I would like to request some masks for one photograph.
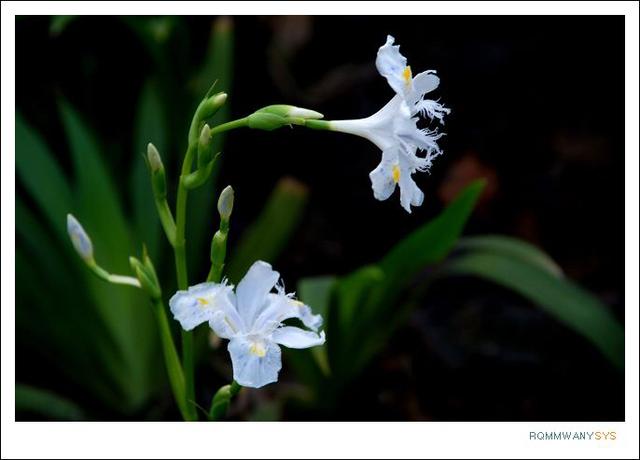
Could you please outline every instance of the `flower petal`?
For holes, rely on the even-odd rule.
[[[323,325],[323,319],[321,315],[314,315],[310,307],[302,302],[294,299],[291,294],[286,294],[280,292],[276,294],[269,294],[269,306],[261,311],[255,321],[251,333],[267,335],[271,333],[286,319],[297,318],[307,327],[315,331]]]
[[[375,198],[381,201],[388,199],[395,189],[397,181],[395,180],[394,169],[397,165],[398,154],[395,148],[384,150],[380,164],[369,174]]]
[[[232,287],[225,284],[207,282],[192,286],[186,291],[179,291],[174,294],[169,302],[170,309],[173,314],[175,319],[180,322],[184,330],[191,330],[200,324],[208,321],[212,319],[215,312],[222,308],[227,308],[231,305],[229,297]]]
[[[439,78],[433,70],[429,70],[416,75],[413,79],[413,88],[415,93],[419,95],[419,98],[425,95],[425,94],[434,90],[438,87],[440,80]]]
[[[267,301],[267,296],[273,288],[279,278],[279,273],[273,270],[270,264],[262,261],[257,261],[251,266],[242,280],[241,280],[236,289],[237,305],[237,309],[247,328],[251,329],[254,321],[256,317],[262,309],[266,307]]]
[[[394,46],[394,38],[389,35],[385,44],[379,48],[376,60],[376,67],[380,74],[386,78],[389,84],[394,90],[398,94],[405,97],[412,92],[412,84],[411,71],[407,64],[407,59],[400,53],[398,45]]]
[[[272,342],[258,339],[254,340],[247,337],[236,337],[231,339],[228,348],[232,362],[234,380],[241,385],[246,387],[259,388],[270,383],[277,381],[279,372],[281,368],[281,351],[278,345]]]
[[[419,112],[423,116],[427,116],[432,119],[437,118],[440,123],[444,125],[444,116],[450,114],[450,109],[443,106],[443,105],[436,101],[428,99],[420,100],[416,105],[416,111]]]
[[[308,348],[324,344],[325,342],[325,334],[322,330],[320,334],[310,331],[306,331],[297,327],[285,326],[275,330],[272,335],[272,339],[274,342],[287,347],[299,349]]]
[[[400,160],[400,168],[401,172],[399,180],[400,194],[400,201],[403,208],[409,213],[411,213],[411,205],[416,206],[420,206],[422,203],[424,198],[424,194],[417,186],[411,176],[412,171],[411,170],[407,160],[401,157]]]

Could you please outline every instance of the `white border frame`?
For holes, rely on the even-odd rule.
[[[338,12],[336,2],[251,2],[27,2],[3,2],[1,24],[2,41],[1,156],[1,226],[2,372],[1,399],[2,457],[101,458],[188,457],[194,458],[239,457],[286,458],[420,457],[533,458],[638,458],[638,253],[639,166],[638,159],[638,3],[631,2],[366,2],[369,15],[410,14],[456,14],[481,15],[530,14],[591,15],[608,14],[625,15],[625,106],[626,273],[626,365],[625,384],[626,422],[568,423],[419,423],[230,423],[208,424],[160,423],[16,423],[14,411],[15,347],[15,140],[15,14],[229,14],[240,15],[244,12],[267,15],[290,14],[359,14],[359,2],[340,2]],[[529,431],[617,431],[616,441],[529,441]],[[592,94],[595,103],[607,94]]]

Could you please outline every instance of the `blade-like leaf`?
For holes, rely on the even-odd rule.
[[[484,181],[479,180],[466,187],[455,200],[439,215],[431,221],[417,230],[397,244],[380,262],[380,266],[388,277],[387,284],[398,283],[404,284],[411,279],[425,266],[442,260],[455,245],[470,214],[484,187]]]
[[[243,234],[236,248],[231,252],[232,256],[228,266],[227,275],[232,282],[238,282],[251,265],[257,260],[273,262],[283,249],[297,227],[302,217],[306,205],[308,192],[306,186],[290,178],[284,178],[279,181],[258,218]]]
[[[588,339],[618,368],[624,368],[624,330],[606,307],[596,298],[569,280],[558,278],[537,264],[507,255],[475,251],[452,259],[442,268],[445,274],[477,276],[491,281],[517,292],[542,308],[548,313],[567,326]]]
[[[17,413],[32,414],[40,416],[50,420],[80,420],[84,419],[84,414],[82,409],[75,403],[58,395],[49,391],[22,384],[16,384],[15,391],[15,408]]]
[[[299,299],[312,308],[313,313],[321,315],[325,322],[326,322],[328,313],[331,296],[337,279],[333,276],[321,276],[323,277],[307,278],[299,280],[297,294]],[[309,350],[322,373],[326,376],[330,374],[330,370],[326,346],[314,347]],[[324,327],[326,331],[326,323]]]
[[[455,200],[435,218],[415,231],[396,245],[378,264],[382,277],[372,278],[368,284],[369,288],[356,300],[352,302],[359,309],[356,320],[354,315],[349,312],[351,319],[346,327],[340,328],[341,340],[347,336],[349,340],[340,345],[341,350],[334,353],[334,348],[329,344],[330,358],[340,360],[349,357],[340,368],[340,372],[349,375],[356,373],[377,353],[400,323],[397,318],[406,318],[408,312],[400,308],[399,297],[413,279],[429,265],[439,262],[453,249],[484,187],[484,180],[474,182],[465,188]],[[349,307],[343,307],[339,296],[334,308],[340,312],[332,312],[329,316],[339,318],[349,311]],[[344,288],[345,299],[355,291],[351,288]],[[352,312],[356,307],[351,307]]]
[[[15,130],[16,152],[16,170],[21,181],[55,231],[57,236],[62,240],[67,240],[66,223],[65,218],[66,214],[72,207],[73,195],[67,179],[59,165],[38,133],[27,124],[20,114],[16,114]]]
[[[544,252],[532,245],[519,239],[500,235],[483,235],[461,238],[456,247],[462,250],[478,250],[489,253],[503,255],[509,257],[513,257],[536,266],[559,278],[563,277],[563,273],[560,267]]]

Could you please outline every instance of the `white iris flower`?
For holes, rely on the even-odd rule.
[[[189,330],[206,321],[218,336],[230,340],[228,348],[232,360],[234,380],[243,386],[257,388],[276,381],[281,367],[281,344],[290,348],[307,348],[324,344],[325,340],[324,331],[317,333],[322,324],[322,316],[312,314],[310,307],[294,299],[293,294],[286,294],[282,284],[278,284],[279,274],[266,262],[258,261],[253,264],[235,290],[225,283],[204,283],[191,287],[186,291],[178,291],[170,300],[170,309],[185,330]],[[310,331],[292,326],[283,326],[282,321],[298,318]]]
[[[414,77],[405,57],[399,52],[399,46],[394,46],[394,37],[388,36],[385,45],[379,48],[376,61],[376,66],[380,74],[385,77],[396,94],[383,108],[373,115],[365,119],[328,121],[329,129],[357,135],[368,139],[381,149],[383,153],[381,162],[370,174],[373,192],[376,199],[385,200],[391,196],[397,184],[400,188],[400,199],[402,207],[410,214],[412,206],[419,206],[423,203],[424,194],[417,186],[411,176],[417,171],[428,171],[434,158],[442,153],[436,141],[443,135],[435,130],[417,128],[417,122],[423,117],[443,123],[444,116],[451,111],[435,100],[424,99],[425,94],[437,88],[440,80],[432,69],[418,74]],[[425,151],[425,156],[417,156],[417,150]]]

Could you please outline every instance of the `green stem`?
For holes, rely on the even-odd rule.
[[[170,327],[162,301],[158,299],[152,300],[153,311],[157,321],[161,339],[165,364],[169,378],[171,388],[178,407],[182,415],[185,420],[191,420],[192,417],[188,408],[189,406],[185,397],[185,381],[183,372],[171,333]]]
[[[157,199],[155,201],[159,217],[167,238],[171,246],[175,246],[176,234],[176,225],[172,214],[166,199],[161,200]]]
[[[186,253],[186,240],[185,236],[188,189],[185,185],[185,179],[191,172],[194,157],[197,151],[197,145],[199,121],[195,115],[189,131],[189,145],[183,161],[178,187],[176,205],[176,222],[174,251],[178,288],[182,290],[188,289],[188,279]],[[182,363],[184,374],[186,399],[189,409],[190,420],[197,420],[197,414],[195,408],[194,361],[194,345],[193,332],[182,330]],[[211,130],[211,135],[246,126],[248,118],[242,118],[217,126]]]
[[[174,251],[178,288],[182,290],[188,289],[188,278],[186,256],[186,241],[185,237],[186,217],[186,211],[188,191],[183,183],[183,178],[190,173],[195,149],[193,146],[189,146],[185,155],[178,187],[176,207],[176,225]],[[190,331],[181,330],[182,346],[182,362],[184,374],[185,386],[185,397],[188,404],[195,401],[194,372],[194,366],[193,333]],[[189,405],[193,409],[189,411],[189,420],[193,420],[197,419],[197,413],[195,410],[195,405]]]
[[[211,134],[212,136],[219,133],[242,127],[246,127],[248,122],[248,117],[244,117],[239,119],[228,122],[217,126],[211,129]]]

